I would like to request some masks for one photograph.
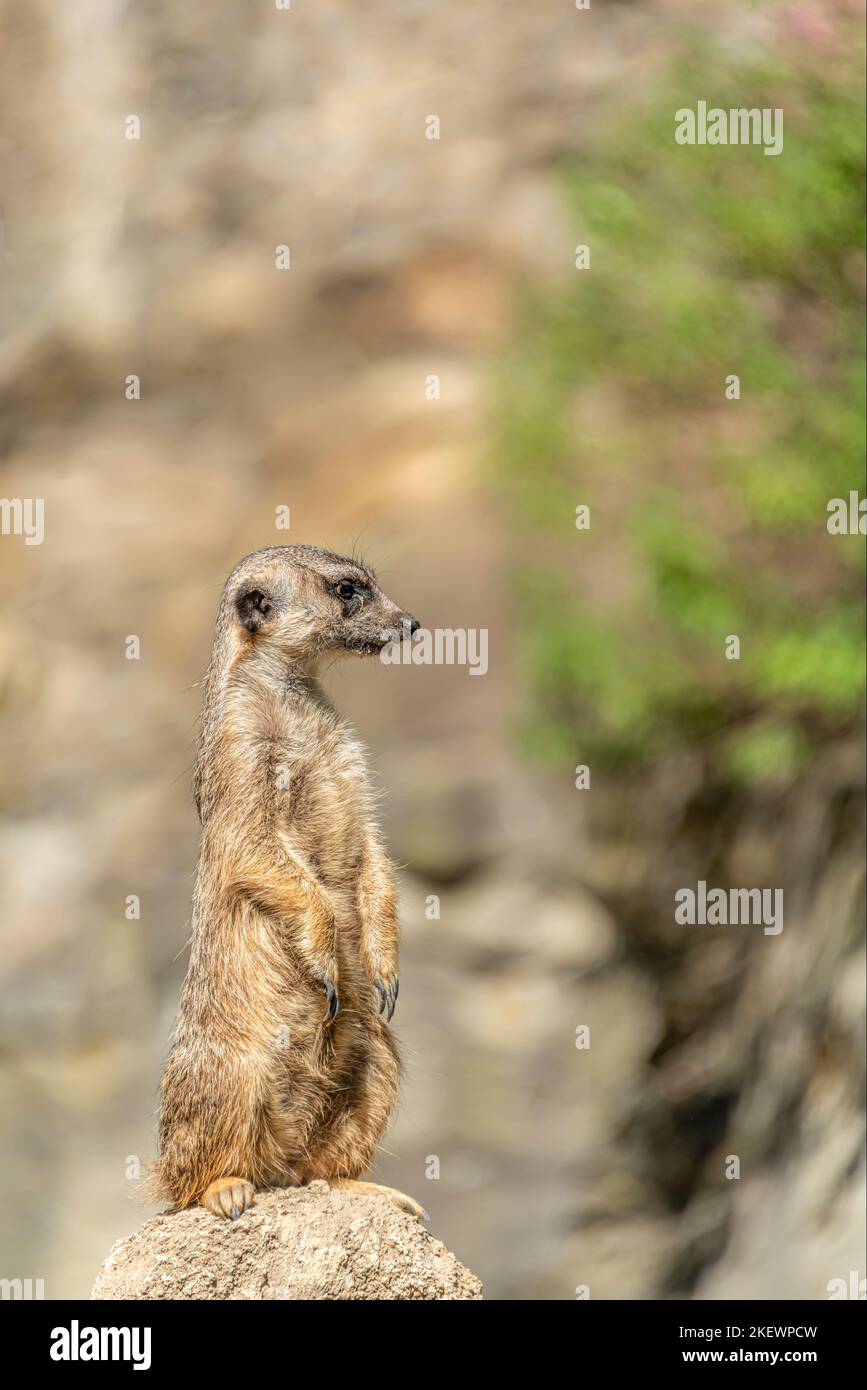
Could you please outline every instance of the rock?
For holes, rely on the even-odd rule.
[[[527,875],[501,870],[476,876],[470,883],[450,890],[442,905],[441,919],[433,923],[407,918],[407,930],[418,934],[418,941],[435,956],[442,953],[442,938],[447,937],[449,950],[472,968],[483,969],[507,959],[527,958],[555,972],[567,971],[575,975],[588,974],[610,963],[618,953],[618,933],[614,919],[597,897],[574,884],[569,891],[547,890]],[[410,908],[425,901],[425,885],[412,875],[404,876],[404,899]]]
[[[482,1283],[415,1219],[382,1197],[329,1188],[323,1181],[305,1188],[269,1190],[258,1194],[254,1208],[235,1222],[220,1221],[201,1207],[150,1218],[131,1236],[115,1244],[103,1264],[90,1296],[97,1300],[213,1300],[481,1300]]]

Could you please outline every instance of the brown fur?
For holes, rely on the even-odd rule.
[[[320,659],[340,651],[376,651],[415,622],[381,592],[370,570],[356,562],[305,545],[265,549],[243,559],[230,574],[222,596],[206,686],[194,786],[202,825],[201,853],[193,903],[192,946],[177,1027],[162,1083],[156,1192],[180,1208],[201,1200],[213,1211],[235,1216],[250,1203],[254,1187],[357,1179],[369,1166],[396,1099],[400,1065],[394,1038],[378,1011],[384,1000],[389,1016],[396,998],[399,935],[393,874],[377,827],[363,748],[316,683]],[[346,598],[347,584],[367,586]],[[330,1017],[332,991],[340,1010]]]

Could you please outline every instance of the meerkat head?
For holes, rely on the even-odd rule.
[[[338,653],[377,654],[392,642],[410,638],[420,624],[381,590],[373,572],[361,562],[304,544],[266,549],[247,556],[234,568],[226,584],[220,625],[232,624],[240,651],[251,656],[256,649],[265,657],[285,657],[310,666],[321,656]]]

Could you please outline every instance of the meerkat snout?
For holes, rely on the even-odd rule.
[[[389,626],[383,629],[382,636],[386,645],[404,640],[410,640],[415,633],[420,627],[420,622],[408,613],[398,611]]]

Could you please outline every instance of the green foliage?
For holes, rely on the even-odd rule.
[[[783,722],[768,719],[755,722],[743,729],[735,729],[723,744],[720,753],[721,766],[730,781],[736,784],[746,785],[786,783],[798,775],[809,762],[809,743],[797,727]]]
[[[864,698],[863,538],[827,533],[827,502],[864,487],[864,330],[858,283],[864,259],[864,121],[861,56],[853,51],[847,59],[798,59],[802,66],[725,67],[720,55],[685,53],[642,114],[605,130],[590,159],[575,160],[561,174],[572,244],[589,244],[592,267],[575,273],[565,289],[524,303],[515,346],[500,365],[493,467],[515,531],[518,665],[528,687],[522,740],[531,757],[595,759],[628,768],[688,746],[702,746],[718,776],[738,783],[793,777],[809,762],[811,742],[859,719]],[[784,106],[785,146],[782,155],[767,158],[760,147],[682,147],[673,141],[675,107],[695,104],[695,92],[719,106]],[[573,528],[578,503],[591,506],[591,530]],[[725,377],[740,377],[741,400],[724,399]],[[728,634],[741,638],[741,660],[724,658]]]

